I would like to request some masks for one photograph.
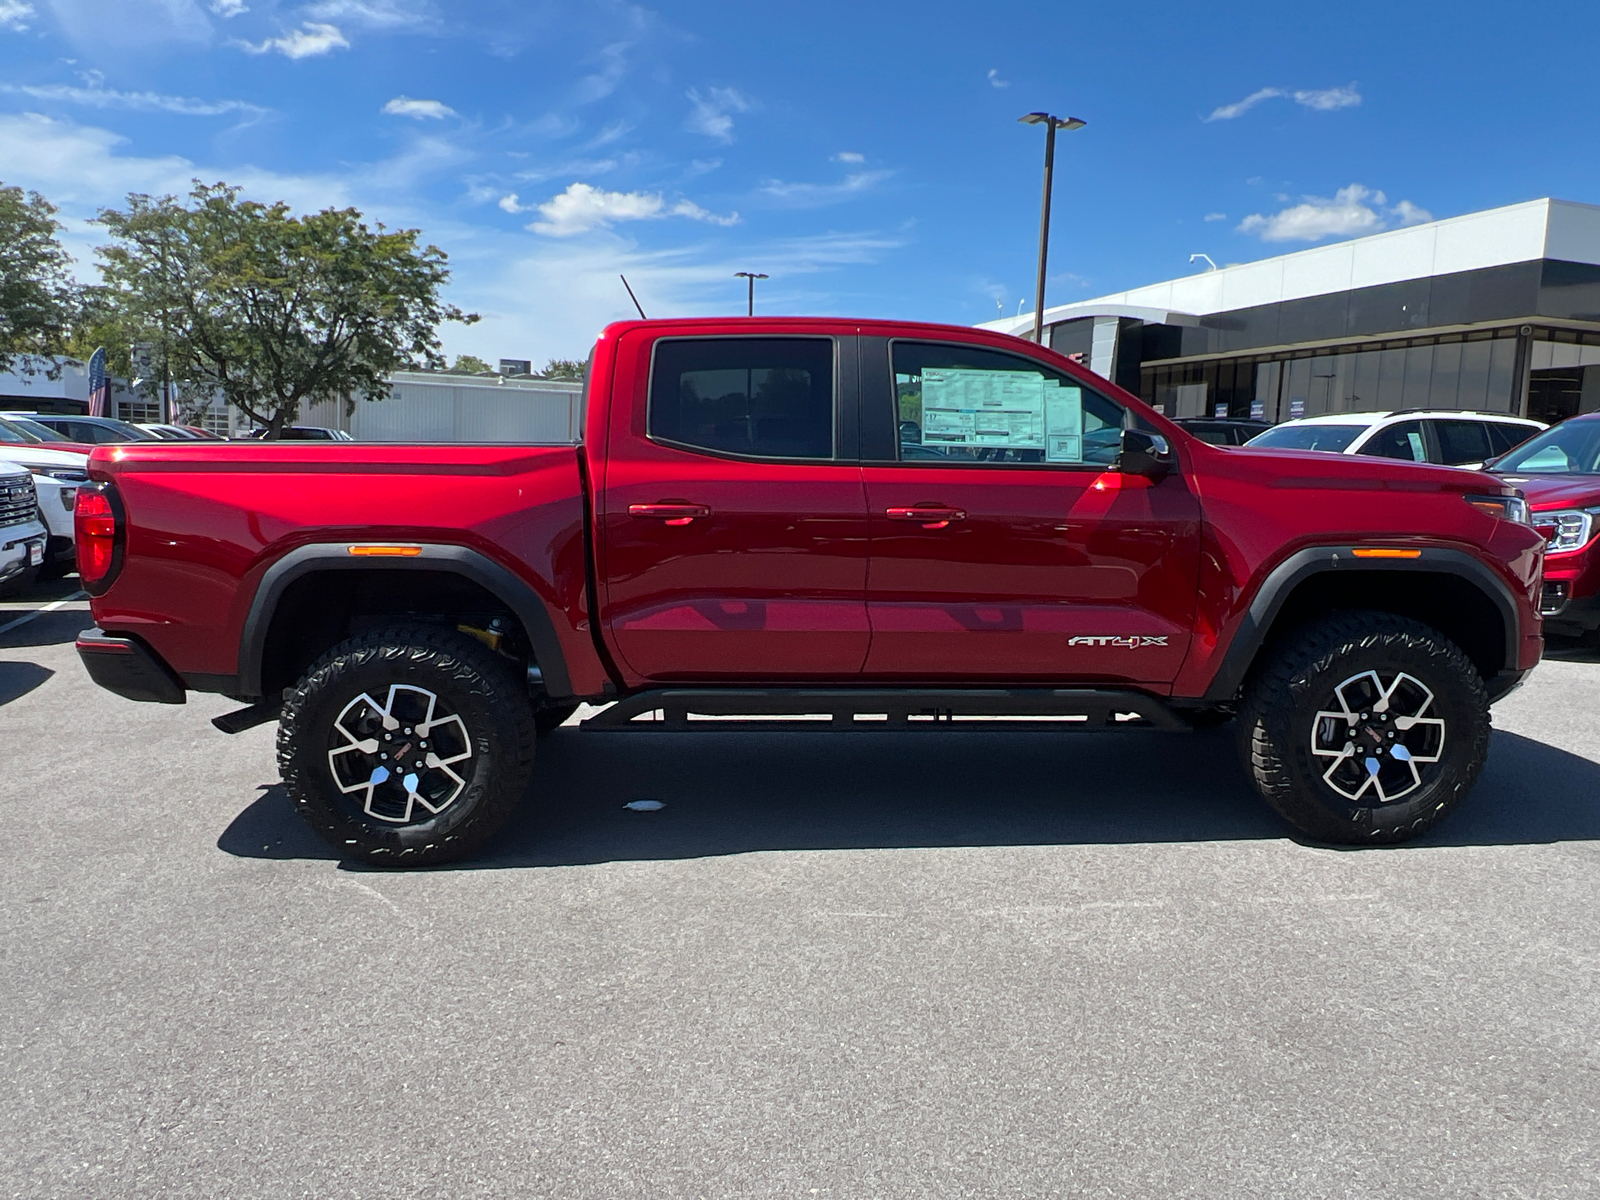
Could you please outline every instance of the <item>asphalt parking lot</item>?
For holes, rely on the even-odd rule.
[[[1296,843],[1248,790],[1226,737],[1136,734],[607,734],[564,728],[543,744],[534,793],[492,854],[452,869],[398,875],[342,864],[293,817],[277,783],[271,725],[228,739],[207,722],[232,704],[206,697],[181,709],[129,704],[90,685],[70,645],[87,607],[78,599],[0,635],[0,863],[0,1196],[1103,1197],[1574,1197],[1600,1194],[1600,656],[1548,662],[1499,708],[1487,774],[1461,811],[1420,844],[1349,852]],[[73,591],[71,583],[0,607],[0,626]],[[622,809],[641,797],[665,801],[658,813]]]

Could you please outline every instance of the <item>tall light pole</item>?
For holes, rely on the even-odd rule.
[[[748,280],[748,297],[747,316],[753,316],[753,293],[755,280],[769,278],[768,274],[745,272],[736,272],[734,277],[742,277]]]
[[[1057,129],[1076,130],[1085,126],[1086,122],[1076,118],[1061,119],[1045,112],[1032,112],[1019,119],[1020,122],[1032,125],[1043,124],[1046,128],[1043,193],[1034,328],[1035,344],[1042,342],[1049,229],[1053,176],[1053,162],[1056,133]]]

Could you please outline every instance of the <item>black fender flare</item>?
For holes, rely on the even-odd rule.
[[[1442,548],[1423,548],[1417,558],[1359,558],[1354,555],[1355,546],[1312,546],[1292,554],[1269,573],[1254,596],[1203,699],[1206,703],[1225,704],[1235,697],[1287,598],[1301,582],[1318,574],[1385,571],[1418,572],[1453,575],[1468,581],[1493,602],[1501,615],[1506,634],[1501,672],[1517,672],[1520,630],[1517,604],[1507,584],[1481,561],[1464,551]]]
[[[555,627],[544,601],[529,585],[506,568],[471,548],[448,544],[420,544],[420,553],[406,556],[353,556],[347,542],[305,544],[279,558],[264,572],[244,621],[240,637],[238,693],[248,697],[261,697],[266,636],[277,607],[285,591],[295,581],[313,573],[332,570],[424,570],[457,574],[478,584],[504,603],[520,620],[528,634],[547,694],[556,700],[572,696],[570,677]]]

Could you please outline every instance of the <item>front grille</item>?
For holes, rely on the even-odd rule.
[[[0,478],[0,527],[9,526],[31,522],[37,518],[37,498],[31,477]]]

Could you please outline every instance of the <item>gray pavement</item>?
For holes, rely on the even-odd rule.
[[[207,723],[230,703],[206,697],[181,709],[128,704],[89,685],[70,646],[86,607],[78,600],[0,636],[0,1196],[326,1197],[1575,1197],[1600,1195],[1600,662],[1548,662],[1497,711],[1494,750],[1482,783],[1452,820],[1418,845],[1348,852],[1296,843],[1246,788],[1225,735],[609,734],[564,729],[547,741],[525,810],[490,855],[451,870],[399,875],[339,863],[292,815],[277,783],[270,726],[228,739]],[[621,809],[640,797],[666,801],[655,814]],[[0,605],[0,625],[42,602]]]

